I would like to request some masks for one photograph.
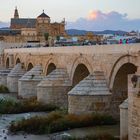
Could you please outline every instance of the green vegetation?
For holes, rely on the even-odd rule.
[[[95,135],[88,136],[81,138],[68,138],[65,140],[119,140],[119,138],[114,138],[112,135],[108,134],[101,134],[99,135],[95,136],[97,135],[93,136]]]
[[[56,40],[59,41],[60,40],[60,36],[58,36],[60,35],[56,36]]]
[[[95,114],[89,115],[80,115],[68,114],[64,114],[61,112],[53,112],[48,115],[49,116],[43,117],[33,117],[29,119],[24,119],[20,121],[12,123],[9,128],[10,132],[15,133],[18,131],[23,131],[27,133],[36,134],[48,134],[61,131],[68,130],[70,129],[84,127],[102,125],[112,125],[116,124],[116,122],[111,116]]]
[[[31,112],[49,111],[51,111],[57,109],[57,107],[53,105],[48,104],[48,105],[38,102],[37,101],[37,100],[33,98],[31,99],[21,100],[17,101],[13,99],[7,98],[2,99],[4,98],[0,99],[0,113],[3,114],[14,114],[18,113]]]
[[[49,33],[45,32],[47,33],[44,33],[45,40],[48,41],[49,37]]]
[[[0,85],[0,93],[9,93],[9,89],[5,86],[4,85]]]
[[[49,45],[49,33],[45,32],[47,33],[44,33],[44,36],[46,43],[47,48]]]

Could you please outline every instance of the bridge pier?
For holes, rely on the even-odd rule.
[[[9,68],[13,68],[14,66],[14,55],[13,54],[9,54]]]
[[[72,89],[68,94],[68,104],[69,102],[68,108],[68,112],[74,114],[89,114],[94,112],[97,113],[105,113],[109,112],[110,107],[111,93],[110,93],[108,88],[107,85],[103,72],[102,72],[97,71],[92,74],[94,75],[90,75],[88,76]]]
[[[7,77],[11,70],[9,69],[2,69],[4,70],[0,70],[0,85],[3,85],[7,87]]]
[[[43,74],[43,69],[41,65],[36,65],[36,66],[26,73],[19,79],[18,84],[18,95],[23,98],[37,97],[37,84],[39,84],[39,83],[43,78],[44,77]]]
[[[68,96],[67,94],[68,92],[71,88],[71,82],[68,74],[66,70],[67,69],[64,69],[58,68],[54,70],[38,84],[37,89],[37,97],[38,101],[42,102],[48,104],[46,103],[54,104],[61,107],[66,108],[67,108],[68,102]]]
[[[15,66],[8,75],[7,78],[7,86],[10,92],[17,93],[18,91],[18,81],[25,73],[26,72],[24,68],[21,63],[19,63],[16,65]]]
[[[124,101],[120,106],[120,140],[128,140],[128,99]]]
[[[137,79],[138,80],[134,81],[133,82],[136,82],[135,83],[137,85],[133,85],[135,84],[131,82],[133,81],[131,80],[132,78],[132,74],[129,78],[128,96],[128,140],[139,140],[140,138],[140,75],[138,72]]]

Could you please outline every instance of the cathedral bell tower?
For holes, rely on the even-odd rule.
[[[43,13],[37,17],[36,27],[37,31],[37,34],[40,36],[44,36],[45,33],[49,33],[50,35],[50,18],[46,13],[45,15],[44,11],[43,9]]]
[[[19,18],[19,16],[18,12],[17,7],[15,7],[14,18],[17,19]]]

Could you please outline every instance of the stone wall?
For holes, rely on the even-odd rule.
[[[120,45],[103,45],[89,46],[57,47],[40,48],[16,49],[8,49],[4,50],[3,61],[4,65],[6,65],[6,60],[12,55],[14,66],[16,63],[16,61],[19,57],[21,64],[22,62],[27,70],[27,68],[29,63],[32,63],[34,67],[37,64],[41,64],[43,70],[43,74],[46,75],[49,64],[52,63],[58,68],[65,69],[69,78],[69,84],[64,86],[62,85],[64,84],[63,80],[57,81],[57,77],[53,76],[51,80],[51,86],[50,83],[50,79],[47,80],[47,85],[40,87],[37,95],[40,100],[45,102],[49,98],[51,98],[50,101],[57,101],[60,97],[63,98],[61,92],[66,92],[72,84],[74,75],[76,69],[79,64],[83,64],[88,70],[90,75],[94,75],[96,70],[96,72],[103,72],[104,79],[101,79],[101,81],[97,81],[93,79],[89,79],[92,81],[86,82],[90,85],[86,91],[87,84],[82,89],[76,86],[78,88],[73,93],[69,95],[69,102],[70,112],[78,112],[87,111],[86,108],[87,107],[90,110],[94,105],[94,110],[102,108],[102,110],[105,110],[101,107],[108,108],[110,97],[114,83],[116,75],[121,67],[125,64],[130,63],[136,66],[139,66],[140,55],[139,52],[140,48],[140,44],[122,44]],[[132,97],[129,101],[134,108],[136,106],[132,104],[134,98]],[[76,95],[82,92],[81,91],[85,91],[86,92],[80,95]],[[55,83],[61,83],[56,86]],[[90,101],[90,105],[88,105],[88,100]],[[116,96],[119,97],[118,93],[116,93]],[[82,106],[83,110],[82,111],[80,106]],[[92,90],[93,84],[95,86]],[[45,101],[43,97],[46,97]],[[120,79],[119,83],[122,81]],[[131,111],[132,106],[129,111]],[[102,88],[102,92],[100,92],[101,90]],[[86,105],[85,108],[84,104]],[[118,106],[118,104],[115,105]]]
[[[128,140],[128,99],[124,101],[120,106],[120,140]]]
[[[99,70],[99,71],[103,70],[105,74],[108,82],[110,85],[114,82],[112,81],[115,79],[110,77],[114,77],[117,71],[114,67],[118,68],[125,63],[129,62],[137,65],[137,57],[134,52],[138,53],[140,44],[130,44],[128,45],[103,45],[97,46],[99,45],[93,46],[85,46],[57,47],[53,47],[43,48],[45,47],[38,48],[34,48],[8,49],[4,50],[4,65],[6,65],[6,61],[10,54],[13,54],[14,58],[14,65],[16,62],[17,58],[20,58],[20,61],[25,64],[26,70],[29,62],[30,62],[34,65],[38,64],[42,64],[43,70],[43,72],[46,72],[49,63],[53,63],[59,68],[66,68],[71,80],[72,80],[74,72],[78,64],[82,63],[86,66],[90,73],[91,74],[95,71]],[[128,54],[129,51],[129,56]]]
[[[17,93],[18,91],[18,81],[25,73],[25,69],[21,67],[23,66],[19,63],[16,65],[15,66],[10,72],[7,77],[7,86],[10,92]]]
[[[70,91],[71,87],[71,82],[69,78],[69,76],[66,70],[66,69],[55,68],[57,69],[54,70],[39,83],[37,89],[37,100],[47,104],[47,103],[52,104],[54,104],[63,108],[67,108],[68,106],[68,91]]]
[[[33,81],[31,80],[27,82],[28,81],[20,81],[19,79],[18,84],[18,96],[24,98],[38,97],[37,96],[37,84],[41,81]]]
[[[137,78],[138,77],[136,84],[136,88],[135,85],[132,84],[131,79],[132,75],[129,79],[129,91],[128,106],[128,127],[129,137],[128,135],[129,140],[139,140],[140,138],[140,77],[138,74]]]
[[[111,94],[108,89],[105,77],[103,72],[96,71],[93,75],[90,75],[88,76],[73,88],[68,94],[68,104],[69,102],[68,108],[68,112],[73,114],[79,114],[94,113],[92,112],[99,113],[109,113],[110,111]]]
[[[36,65],[36,66],[31,69],[31,70],[27,72],[19,79],[18,84],[19,88],[18,86],[18,95],[23,98],[26,98],[37,97],[37,86],[43,78],[44,77],[43,74],[42,66],[40,65]]]
[[[68,108],[68,112],[74,114],[72,113],[77,114],[89,114],[94,112],[95,113],[105,113],[109,112],[110,104],[110,100],[109,96],[101,96],[103,95],[99,96],[101,95],[95,96],[74,96],[70,95],[69,97],[68,95],[68,101],[69,105]]]
[[[61,86],[61,87],[56,86],[56,87],[54,86],[52,87],[48,87],[44,88],[40,87],[37,88],[38,91],[36,92],[38,93],[37,96],[38,101],[48,104],[53,104],[57,106],[59,106],[63,108],[67,108],[68,106],[68,94],[67,94],[70,89],[69,85],[68,87],[64,86],[66,87]]]
[[[19,92],[18,91],[18,81],[21,77],[22,76],[17,76],[15,77],[8,77],[7,80],[7,86],[10,92],[15,93]]]
[[[7,76],[10,72],[10,70],[6,69],[2,69],[4,70],[0,70],[0,85],[8,86],[7,85]]]

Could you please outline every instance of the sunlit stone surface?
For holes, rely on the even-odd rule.
[[[43,70],[41,65],[36,65],[36,66],[26,73],[19,79],[18,86],[19,86],[18,90],[18,94],[20,97],[25,98],[36,97],[37,95],[37,84],[42,80],[44,76],[43,75]]]
[[[71,83],[67,72],[66,69],[56,69],[53,71],[38,84],[37,91],[37,97],[38,101],[42,101],[41,102],[54,104],[62,107],[67,107],[68,102],[67,97],[68,99],[68,94],[67,94],[68,92],[71,88]]]
[[[7,85],[7,77],[11,70],[9,69],[4,69],[0,70],[0,85],[8,86]]]
[[[18,92],[18,80],[25,74],[26,70],[25,71],[24,66],[23,68],[21,63],[19,63],[16,65],[15,66],[8,75],[7,78],[7,86],[10,92]]]
[[[93,75],[90,75],[83,80],[78,84],[68,93],[69,113],[81,114],[85,113],[84,114],[96,112],[101,113],[109,112],[111,96],[111,94],[108,89],[106,80],[103,72],[96,71]]]

